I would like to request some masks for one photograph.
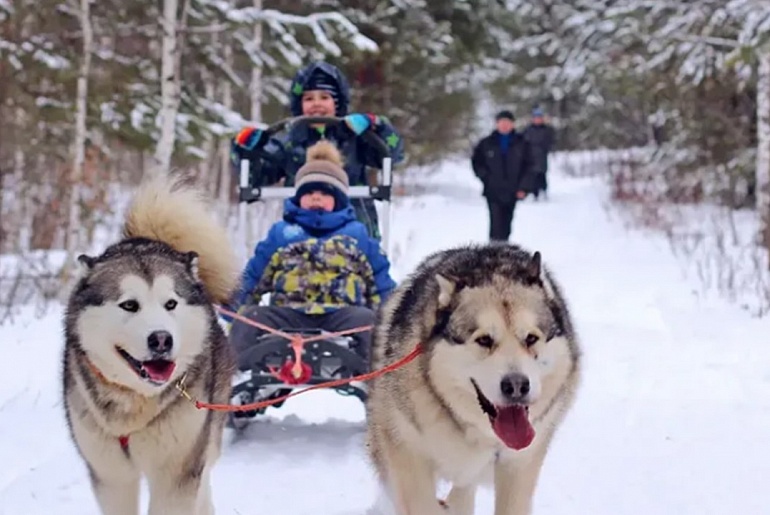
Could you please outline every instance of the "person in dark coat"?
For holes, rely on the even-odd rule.
[[[405,159],[403,140],[387,117],[370,113],[348,113],[350,98],[350,85],[340,69],[327,62],[316,61],[299,70],[292,81],[289,91],[291,116],[333,116],[344,117],[345,124],[333,125],[296,125],[290,130],[268,139],[261,130],[251,126],[243,128],[233,139],[231,145],[231,159],[237,174],[240,159],[250,159],[253,173],[261,179],[251,185],[262,186],[277,184],[293,186],[298,169],[305,163],[305,154],[308,148],[321,140],[333,141],[342,152],[350,185],[367,185],[366,167],[381,169],[383,157],[391,157],[393,166]],[[374,200],[357,198],[350,200],[357,217],[366,227],[372,237],[380,239],[381,235]],[[387,143],[390,155],[382,155],[379,148],[369,143],[363,136],[366,131],[373,131]]]
[[[522,135],[515,131],[515,119],[512,112],[505,110],[496,115],[496,128],[492,133],[480,140],[474,149],[471,160],[473,171],[483,184],[483,194],[488,203],[490,222],[489,239],[507,241],[510,236],[514,212],[517,201],[525,198],[528,192],[534,191],[534,181],[528,161],[530,153],[529,145]]]
[[[546,197],[548,186],[547,182],[548,160],[548,156],[553,147],[554,141],[554,131],[552,127],[545,122],[544,112],[541,108],[537,107],[532,112],[532,117],[530,123],[523,133],[524,137],[530,145],[531,156],[529,161],[532,171],[535,176],[535,189],[531,192],[537,200],[541,193]]]

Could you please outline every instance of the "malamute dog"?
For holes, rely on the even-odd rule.
[[[80,255],[83,273],[69,298],[64,321],[63,392],[67,421],[76,447],[87,465],[95,497],[104,515],[135,515],[139,512],[140,476],[147,478],[150,494],[149,511],[150,515],[209,515],[213,513],[209,479],[211,469],[219,454],[225,414],[197,409],[182,396],[176,386],[182,378],[191,396],[203,401],[227,404],[235,364],[212,304],[225,301],[238,283],[238,264],[223,227],[210,217],[212,210],[197,190],[165,177],[141,186],[128,211],[121,241],[110,246],[99,256]]]
[[[425,351],[413,362],[371,382],[367,407],[369,454],[378,473],[388,507],[399,515],[473,514],[477,484],[494,482],[495,515],[523,515],[531,513],[532,500],[540,470],[553,435],[572,403],[579,383],[580,351],[567,306],[554,279],[541,262],[541,255],[512,245],[497,243],[444,250],[428,257],[394,293],[380,312],[373,342],[373,369],[378,369],[408,354],[420,343]],[[436,499],[437,480],[441,478],[453,483],[446,501]]]

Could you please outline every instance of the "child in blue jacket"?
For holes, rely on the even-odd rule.
[[[320,328],[330,331],[338,331],[373,324],[377,307],[388,297],[396,284],[389,274],[390,264],[378,241],[370,236],[364,224],[357,220],[348,198],[348,175],[342,167],[342,157],[335,145],[328,141],[321,141],[309,148],[306,162],[296,173],[296,196],[286,199],[283,220],[273,225],[265,239],[258,244],[243,273],[241,293],[234,306],[245,316],[274,328]],[[230,340],[239,355],[255,343],[262,330],[235,320],[231,328]],[[360,354],[368,361],[371,332],[357,333]],[[270,306],[257,306],[264,293],[270,293]],[[251,364],[241,363],[241,368],[248,368]]]

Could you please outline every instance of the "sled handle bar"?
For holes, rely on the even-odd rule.
[[[383,185],[371,187],[365,186],[351,186],[350,197],[367,197],[382,200],[390,200],[390,189],[392,182],[392,159],[390,155],[390,148],[383,138],[370,129],[361,136],[377,148],[383,157]],[[293,194],[290,188],[279,188],[271,187],[271,193],[266,194],[259,188],[249,188],[249,162],[243,159],[240,163],[239,185],[241,192],[241,201],[252,202],[266,196],[284,198]],[[285,118],[274,123],[262,130],[268,138],[286,129],[290,129],[299,124],[323,124],[338,125],[344,123],[344,117],[330,116],[300,116]]]
[[[266,135],[270,137],[286,129],[290,129],[299,124],[320,124],[339,125],[345,123],[344,117],[330,116],[299,116],[286,118],[273,123],[263,130]],[[389,156],[390,149],[387,143],[377,134],[370,130],[368,130],[360,136],[376,147],[377,147],[383,156]]]
[[[362,136],[366,141],[376,147],[382,156],[383,185],[374,186],[351,186],[349,194],[350,198],[370,198],[385,201],[385,215],[382,221],[382,241],[384,249],[388,250],[390,237],[390,209],[392,177],[392,164],[391,151],[386,141],[372,130],[366,130]],[[255,202],[262,198],[284,198],[291,197],[295,192],[295,188],[278,187],[253,188],[249,186],[249,160],[241,160],[239,172],[239,200],[240,204]],[[338,125],[344,123],[344,118],[335,116],[300,116],[286,118],[273,123],[263,130],[268,138],[286,129],[290,129],[299,124],[321,124]]]

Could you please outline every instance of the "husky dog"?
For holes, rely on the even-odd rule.
[[[373,369],[378,369],[410,353],[419,344],[424,348],[417,360],[371,382],[367,407],[368,425],[367,446],[383,490],[382,500],[399,515],[473,514],[476,488],[481,483],[494,482],[495,515],[529,515],[538,476],[553,435],[573,401],[579,382],[580,350],[564,298],[552,275],[542,266],[540,252],[531,253],[513,245],[494,243],[443,250],[428,257],[397,289],[380,311],[373,341]],[[449,480],[453,486],[445,501],[436,500],[437,479]]]
[[[150,515],[209,515],[214,513],[209,485],[211,468],[219,456],[225,413],[199,410],[179,394],[178,386],[200,401],[215,403],[229,402],[234,360],[212,304],[226,301],[238,283],[239,267],[223,227],[210,217],[211,209],[197,189],[166,177],[147,182],[136,194],[126,216],[122,239],[96,257],[81,255],[82,273],[69,298],[64,319],[63,394],[68,425],[76,447],[88,467],[92,489],[104,515],[138,515],[141,475],[147,478],[150,496],[149,511]]]

